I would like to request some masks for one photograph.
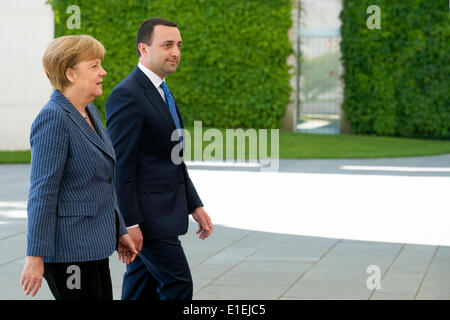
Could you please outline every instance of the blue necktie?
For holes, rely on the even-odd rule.
[[[178,132],[179,137],[181,142],[182,140],[181,128],[180,124],[176,109],[175,103],[172,95],[170,91],[165,82],[162,82],[161,87],[163,89],[165,97],[166,102],[169,108],[170,113],[172,117]]]

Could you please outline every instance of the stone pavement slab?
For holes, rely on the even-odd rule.
[[[435,246],[405,245],[385,276],[381,279],[381,289],[374,291],[371,299],[377,300],[382,299],[399,299],[408,300],[415,299],[419,288],[423,279],[426,274],[432,258],[437,249]]]
[[[421,285],[420,289],[417,294],[416,299],[425,300],[431,299],[442,300],[450,300],[450,247],[438,247],[434,255]]]

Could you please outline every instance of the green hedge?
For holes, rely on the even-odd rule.
[[[386,0],[344,0],[340,17],[343,23],[341,29],[342,39],[341,46],[344,71],[343,77],[345,84],[343,109],[354,133],[419,137],[450,138],[450,92],[449,88],[450,70],[450,39],[449,6],[448,0],[404,0],[400,1]],[[381,10],[381,29],[369,30],[365,22],[371,15],[366,12],[369,5],[378,5]]]
[[[55,14],[55,37],[70,34],[90,34],[103,43],[107,51],[103,64],[108,74],[104,81],[104,95],[93,102],[101,111],[110,92],[123,78],[133,70],[138,61],[135,46],[135,39],[138,28],[143,21],[152,16],[165,17],[178,23],[183,40],[183,47],[180,64],[176,73],[169,76],[167,81],[181,110],[186,125],[200,119],[205,126],[230,127],[278,128],[290,98],[289,72],[286,59],[292,52],[288,37],[288,31],[291,26],[291,0],[183,0],[106,0],[102,1],[82,0],[49,0]],[[65,11],[69,5],[78,5],[81,10],[81,30],[66,28],[66,22],[70,15]]]

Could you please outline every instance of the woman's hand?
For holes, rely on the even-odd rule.
[[[139,254],[135,247],[134,243],[132,239],[128,234],[125,234],[120,237],[118,251],[119,260],[122,260],[122,262],[128,264],[134,261],[135,257]]]
[[[34,297],[40,288],[42,283],[42,279],[44,271],[44,266],[43,257],[27,256],[21,278],[21,285],[25,291],[25,295],[29,295],[31,291],[31,296]]]

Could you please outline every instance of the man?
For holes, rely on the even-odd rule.
[[[189,267],[178,236],[187,233],[189,213],[196,220],[199,226],[197,233],[200,239],[205,239],[211,234],[213,227],[186,169],[184,162],[172,161],[172,151],[182,140],[183,121],[172,95],[165,82],[165,76],[175,72],[180,60],[181,38],[177,23],[161,18],[150,18],[141,24],[137,36],[136,45],[140,63],[110,94],[105,107],[107,129],[113,143],[117,157],[116,168],[116,189],[119,206],[131,237],[140,254],[127,268],[123,281],[122,299],[148,299],[173,300],[192,299],[193,286]]]

